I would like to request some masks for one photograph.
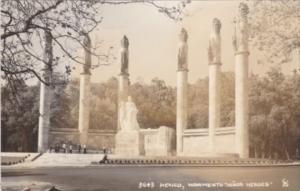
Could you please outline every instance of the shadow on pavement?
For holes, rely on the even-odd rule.
[[[37,173],[23,172],[17,171],[19,172],[2,172],[1,175],[3,177],[14,177],[29,176],[44,176],[48,174],[42,173]]]

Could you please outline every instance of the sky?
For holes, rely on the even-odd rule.
[[[113,52],[117,59],[109,65],[105,66],[101,66],[92,70],[91,82],[98,82],[105,81],[113,76],[117,77],[120,70],[120,41],[125,34],[129,40],[129,67],[130,79],[132,82],[141,81],[148,83],[155,77],[162,79],[169,85],[176,85],[177,56],[180,29],[184,27],[188,32],[189,37],[188,41],[189,51],[188,56],[189,82],[193,83],[198,79],[208,76],[208,61],[207,56],[208,40],[212,27],[212,21],[215,17],[220,19],[222,24],[221,32],[222,44],[222,71],[234,71],[234,52],[232,46],[232,38],[234,26],[232,21],[237,12],[239,1],[194,1],[184,10],[187,14],[181,22],[177,22],[158,12],[156,8],[150,5],[141,4],[113,5],[102,5],[100,13],[103,17],[103,21],[95,31],[91,35],[92,39],[92,43],[103,41],[102,51],[106,51],[110,46],[114,47]],[[258,53],[250,50],[249,72],[256,73],[263,73],[271,66],[263,66],[257,64]],[[80,67],[77,67],[70,77],[75,78],[79,77],[80,73]],[[296,64],[294,62],[285,67],[286,71],[291,71]],[[95,57],[92,62],[97,62]],[[165,5],[171,5],[166,2]],[[164,5],[163,1],[160,5]]]

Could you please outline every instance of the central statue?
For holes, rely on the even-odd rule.
[[[134,102],[132,101],[131,96],[128,96],[128,101],[126,102],[122,102],[120,108],[120,120],[121,130],[124,131],[139,130],[139,125],[137,119],[137,115],[138,111],[136,106]]]
[[[117,132],[116,137],[116,148],[115,152],[117,155],[128,156],[139,156],[141,153],[143,142],[142,138],[140,135],[140,128],[137,119],[137,115],[138,111],[136,106],[134,102],[132,100],[130,96],[128,96],[128,100],[125,102],[126,101],[121,102],[119,114],[120,116],[119,121],[120,119],[120,130]]]

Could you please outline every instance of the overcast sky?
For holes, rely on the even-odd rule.
[[[232,22],[238,7],[239,1],[193,1],[185,10],[188,14],[181,22],[177,22],[165,16],[152,6],[143,4],[113,5],[106,5],[101,7],[101,13],[104,19],[97,30],[92,35],[93,42],[103,40],[103,50],[111,46],[115,47],[113,52],[117,58],[110,66],[102,66],[92,71],[92,82],[106,81],[110,77],[118,75],[120,66],[119,55],[120,41],[123,35],[127,35],[129,42],[129,70],[131,82],[135,82],[138,79],[143,79],[146,83],[155,77],[165,80],[169,85],[175,85],[176,81],[177,58],[178,42],[178,34],[183,26],[188,32],[189,37],[188,41],[189,49],[188,65],[189,69],[189,82],[194,83],[198,78],[206,77],[208,74],[207,49],[208,45],[208,40],[212,27],[212,21],[215,17],[220,19],[222,23],[221,33],[222,41],[222,71],[234,71],[234,54],[231,41],[234,27]],[[250,50],[250,71],[254,73],[263,73],[270,66],[262,66],[257,64],[257,54]],[[287,71],[291,71],[296,64],[292,63],[284,68]],[[78,69],[73,72],[72,77],[79,77],[80,70]]]

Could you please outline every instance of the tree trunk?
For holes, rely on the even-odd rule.
[[[254,147],[254,157],[257,158],[258,158],[258,152],[256,147]]]
[[[286,146],[285,144],[284,148],[284,152],[287,160],[290,160],[290,155]]]

